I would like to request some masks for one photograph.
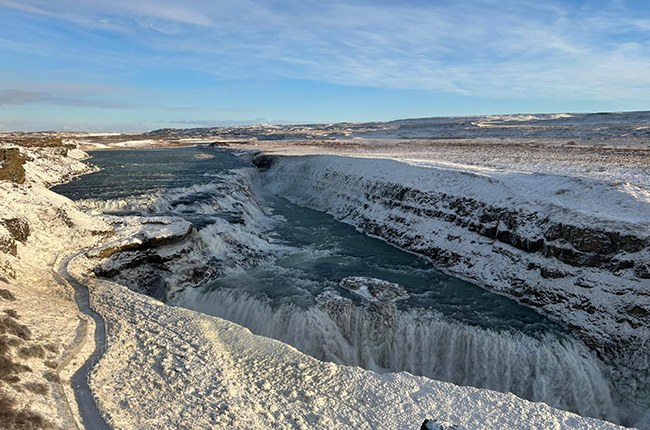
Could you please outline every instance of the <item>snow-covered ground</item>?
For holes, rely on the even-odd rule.
[[[426,417],[472,429],[613,429],[619,426],[551,408],[545,404],[528,402],[513,395],[438,382],[404,373],[382,375],[355,367],[341,366],[316,360],[281,342],[252,334],[246,329],[227,321],[165,304],[108,281],[90,280],[92,305],[107,319],[109,349],[91,376],[91,383],[109,423],[117,428],[159,429],[256,428],[303,429],[418,429]]]
[[[435,381],[405,373],[384,374],[318,361],[281,342],[254,335],[236,324],[181,308],[169,306],[117,284],[87,276],[100,259],[114,251],[186,235],[186,224],[162,221],[146,228],[125,225],[115,239],[109,219],[82,213],[68,200],[44,188],[91,170],[78,161],[85,155],[77,149],[21,148],[28,157],[26,184],[0,182],[2,219],[20,218],[31,230],[25,241],[15,240],[16,254],[0,253],[0,286],[15,294],[16,301],[0,300],[0,309],[16,309],[39,343],[54,342],[61,346],[43,359],[29,358],[32,372],[17,383],[1,385],[24,406],[28,404],[60,426],[68,427],[63,399],[54,394],[40,396],[19,386],[47,371],[45,360],[62,361],[75,346],[82,321],[69,288],[53,279],[48,267],[59,257],[86,247],[97,248],[94,258],[79,257],[71,265],[71,272],[90,289],[91,306],[106,320],[108,349],[91,374],[90,385],[104,418],[114,428],[393,428],[418,429],[426,417],[470,429],[526,428],[597,429],[621,428],[613,424],[583,417],[501,393]],[[595,347],[617,359],[622,345],[632,367],[643,363],[647,338],[648,280],[641,277],[647,250],[649,197],[643,169],[621,183],[604,183],[584,172],[588,163],[578,166],[569,174],[553,173],[531,164],[522,171],[508,170],[503,158],[493,158],[502,168],[438,159],[411,157],[388,151],[376,157],[397,160],[360,159],[325,156],[282,158],[266,173],[268,184],[278,193],[300,203],[332,213],[340,219],[414,252],[438,249],[430,258],[450,263],[443,268],[541,309],[545,313],[582,331]],[[528,252],[512,245],[526,239],[526,248],[546,234],[545,226],[556,224],[571,226],[617,238],[616,258],[590,260],[591,267],[576,266],[560,259],[582,258],[582,254],[546,256],[537,251]],[[495,229],[494,233],[469,232],[464,223],[485,207],[495,209],[494,216],[509,215],[510,224],[482,218],[479,223]],[[648,380],[634,367],[616,378],[629,386],[620,392],[643,404],[635,395]],[[341,147],[312,147],[281,149],[286,153],[340,153]],[[64,381],[94,348],[91,340],[63,376]],[[454,213],[459,221],[433,219],[416,208],[436,211],[445,216]],[[570,245],[584,248],[590,259],[601,242],[576,243]],[[565,231],[550,241],[561,250],[568,238]],[[254,147],[274,151],[278,146],[262,145]],[[611,269],[612,261],[625,262],[616,270]],[[8,241],[12,232],[0,231]],[[432,198],[435,193],[447,195],[442,199]],[[239,147],[252,149],[251,142]]]
[[[80,315],[73,299],[73,292],[68,286],[60,284],[52,275],[51,267],[58,255],[69,253],[79,248],[96,245],[112,231],[102,220],[82,214],[73,202],[48,190],[46,186],[66,180],[75,175],[91,171],[90,167],[79,161],[86,155],[77,150],[66,151],[62,148],[43,148],[21,147],[20,151],[27,158],[25,183],[19,184],[9,181],[0,181],[0,233],[3,243],[12,245],[0,252],[0,288],[10,292],[16,300],[0,299],[0,318],[11,319],[27,328],[28,336],[16,336],[12,331],[4,332],[3,340],[14,346],[9,348],[6,357],[9,361],[30,368],[12,372],[8,362],[3,361],[0,394],[14,400],[13,411],[33,411],[57,427],[75,428],[74,394],[66,382],[93,348],[92,337],[84,344],[86,329],[93,324]],[[3,418],[8,426],[11,421],[10,408],[4,403]],[[73,404],[71,413],[68,400]],[[32,415],[32,422],[39,419]]]

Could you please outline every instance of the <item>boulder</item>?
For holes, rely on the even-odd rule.
[[[420,428],[420,430],[471,430],[464,427],[459,427],[455,425],[448,423],[439,422],[434,420],[425,419]]]

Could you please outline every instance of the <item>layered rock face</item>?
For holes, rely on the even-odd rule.
[[[327,212],[367,233],[433,260],[440,269],[511,297],[576,330],[590,347],[615,368],[612,377],[624,402],[643,408],[649,403],[650,285],[648,265],[650,258],[650,192],[628,184],[616,184],[559,175],[528,175],[479,169],[471,170],[456,166],[415,166],[391,160],[369,160],[327,156],[277,157],[272,164],[264,158],[265,179],[271,191],[296,203]]]
[[[128,217],[104,216],[105,220],[114,226],[117,238],[93,250],[86,255],[96,263],[93,271],[98,276],[119,281],[133,290],[160,300],[167,300],[175,294],[181,286],[198,285],[211,274],[210,269],[205,263],[207,257],[200,252],[200,248],[193,233],[192,223],[178,217],[132,216]]]

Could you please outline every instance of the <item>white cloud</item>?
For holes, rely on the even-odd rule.
[[[30,13],[54,17],[92,28],[104,22],[133,32],[133,46],[143,48],[143,55],[114,52],[115,62],[110,62],[110,52],[67,52],[77,60],[84,55],[91,61],[127,68],[137,64],[149,67],[162,67],[172,62],[175,66],[206,71],[231,79],[277,76],[342,84],[448,92],[483,97],[545,98],[562,97],[605,100],[650,97],[650,43],[647,37],[650,25],[619,2],[613,2],[610,6],[573,8],[561,1],[535,2],[531,0],[473,1],[417,4],[358,1],[318,1],[190,0],[183,2],[144,0],[101,0],[90,2],[79,0],[24,0],[20,4],[0,0],[0,4]]]

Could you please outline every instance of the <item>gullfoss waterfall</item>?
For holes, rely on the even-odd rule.
[[[151,269],[151,262],[173,253],[162,250],[153,260],[150,253],[135,264],[118,266],[117,280],[138,291],[143,271],[166,270],[158,296],[171,305],[182,306],[233,321],[256,333],[281,340],[316,358],[342,364],[359,366],[380,372],[408,372],[458,384],[498,390],[584,415],[629,424],[626,408],[620,405],[612,389],[607,368],[594,354],[566,330],[513,300],[494,294],[468,282],[441,273],[423,259],[368,236],[322,212],[299,206],[268,192],[257,170],[228,152],[200,147],[171,149],[94,152],[92,162],[103,169],[54,189],[78,202],[80,206],[128,223],[130,218],[176,217],[192,223],[185,257],[167,260]],[[346,279],[354,277],[367,281],[379,279],[402,286],[407,294],[388,300],[344,287]],[[201,266],[201,276],[180,276],[189,262]],[[180,247],[177,243],[163,246]]]

